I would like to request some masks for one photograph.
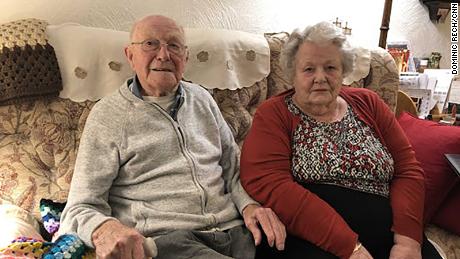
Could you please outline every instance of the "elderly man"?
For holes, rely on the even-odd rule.
[[[262,239],[261,227],[270,245],[284,250],[285,228],[271,209],[262,207],[249,197],[241,186],[239,178],[239,152],[232,135],[217,106],[208,92],[199,86],[181,81],[188,57],[183,28],[167,17],[156,15],[146,17],[135,23],[131,33],[131,44],[125,48],[127,58],[136,75],[113,94],[100,100],[93,108],[87,120],[81,140],[67,205],[62,216],[62,231],[76,233],[87,245],[94,247],[99,258],[145,258],[144,243],[146,236],[155,238],[150,246],[155,258],[254,258],[255,247]]]

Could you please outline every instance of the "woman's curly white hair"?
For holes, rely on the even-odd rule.
[[[290,35],[281,52],[280,63],[289,80],[292,80],[294,76],[295,64],[295,57],[301,44],[305,42],[311,42],[317,44],[321,44],[330,42],[338,47],[342,53],[343,57],[342,63],[343,71],[343,77],[345,77],[353,71],[355,63],[355,54],[352,48],[350,47],[345,35],[343,34],[341,30],[331,23],[327,22],[321,22],[312,26],[308,26],[301,32],[299,29],[295,29]]]

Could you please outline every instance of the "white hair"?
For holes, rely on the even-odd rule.
[[[307,26],[302,32],[298,29],[296,29],[292,32],[284,45],[281,53],[280,62],[283,69],[289,79],[292,80],[294,76],[295,62],[295,57],[301,44],[305,42],[311,42],[317,44],[331,43],[338,46],[343,56],[342,62],[343,76],[345,77],[353,71],[355,63],[355,54],[352,48],[350,47],[346,37],[339,28],[329,22],[321,22],[311,26]]]

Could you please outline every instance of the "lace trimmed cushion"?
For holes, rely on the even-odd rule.
[[[186,28],[185,32],[190,53],[187,67],[184,76],[188,80],[200,84],[209,89],[225,89],[234,90],[250,86],[264,79],[270,73],[270,52],[268,43],[264,36],[240,31],[219,29],[202,29]]]
[[[63,89],[60,94],[60,98],[68,98],[74,101],[80,102],[88,100],[95,101],[117,90],[124,81],[134,75],[131,68],[126,59],[124,52],[124,48],[129,42],[129,32],[111,30],[107,29],[83,26],[75,23],[66,23],[64,24],[47,26],[46,31],[50,39],[50,43],[55,49],[63,80]]]

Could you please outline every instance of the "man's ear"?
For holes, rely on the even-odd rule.
[[[125,55],[132,69],[134,70],[134,66],[133,57],[132,48],[131,50],[130,46],[126,46],[124,49]]]

